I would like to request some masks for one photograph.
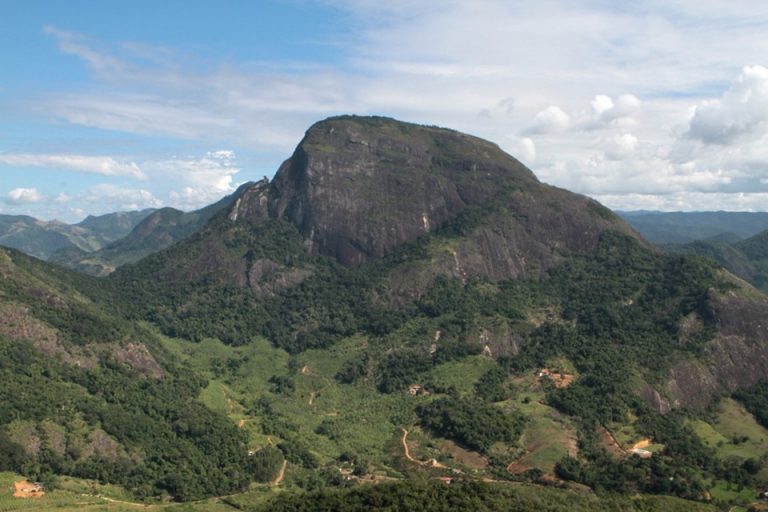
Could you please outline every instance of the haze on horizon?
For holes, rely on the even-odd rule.
[[[0,63],[5,71],[0,86],[0,212],[76,222],[87,215],[166,205],[190,210],[214,201],[244,182],[272,175],[314,121],[338,114],[384,115],[413,122],[445,126],[487,138],[526,163],[542,181],[592,196],[616,210],[767,210],[768,200],[768,38],[768,5],[755,1],[648,1],[631,4],[585,0],[577,2],[430,1],[381,3],[368,1],[163,2],[99,3],[84,1],[18,0],[5,3],[0,28]]]

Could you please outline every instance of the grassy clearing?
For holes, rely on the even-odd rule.
[[[434,382],[440,385],[447,386],[454,386],[459,392],[463,396],[471,393],[474,389],[475,384],[484,373],[494,366],[494,361],[484,356],[471,356],[459,361],[452,361],[439,365],[432,370],[431,375]]]
[[[335,458],[345,451],[359,454],[381,464],[385,463],[385,446],[399,434],[401,426],[410,426],[416,420],[412,410],[415,403],[429,398],[411,397],[404,392],[385,395],[375,392],[373,382],[362,381],[351,385],[338,383],[334,378],[345,362],[365,348],[366,340],[354,337],[329,351],[307,351],[300,356],[296,367],[300,368],[293,377],[297,388],[290,396],[280,397],[274,405],[275,409],[298,426],[301,435],[322,456]],[[315,433],[321,425],[330,427],[331,435],[322,435]]]
[[[718,408],[715,420],[711,424],[700,420],[691,421],[691,425],[696,433],[705,444],[715,449],[719,457],[724,458],[732,457],[747,458],[754,458],[760,454],[768,452],[768,433],[740,403],[731,399],[723,399]]]
[[[201,393],[199,398],[201,402],[209,408],[224,415],[229,415],[231,407],[229,403],[232,399],[228,397],[227,388],[223,383],[213,380],[212,380],[206,388]]]
[[[715,481],[709,491],[713,499],[729,503],[747,505],[757,500],[757,493],[756,489],[746,488],[739,490],[736,485],[727,483],[722,481]]]
[[[503,403],[504,407],[522,412],[527,417],[527,422],[519,443],[524,454],[515,462],[521,467],[537,468],[548,474],[552,474],[556,463],[567,455],[575,455],[576,447],[575,430],[568,420],[558,412],[544,403],[546,395],[538,381],[532,374],[515,378],[512,382],[514,386],[518,391],[514,399]],[[564,360],[559,363],[565,366],[568,361]]]
[[[548,474],[552,474],[556,463],[564,457],[572,453],[576,448],[575,433],[563,420],[545,416],[531,416],[521,439],[521,443],[529,453],[518,462],[524,465],[539,469]]]
[[[636,430],[633,424],[620,424],[616,423],[608,425],[609,430],[612,432],[616,440],[622,448],[627,450],[630,449],[643,438]]]
[[[138,511],[161,512],[232,512],[233,506],[246,508],[261,505],[269,498],[282,491],[265,486],[256,486],[247,492],[232,496],[215,498],[189,503],[137,503],[132,500],[129,493],[119,486],[100,484],[94,481],[61,476],[57,481],[57,489],[40,498],[20,499],[12,496],[14,482],[25,479],[23,476],[9,472],[0,472],[0,512],[32,511],[41,512],[134,512]]]

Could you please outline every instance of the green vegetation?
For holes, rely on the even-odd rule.
[[[750,390],[743,390],[735,393],[734,397],[743,403],[746,408],[751,412],[763,427],[768,428],[768,382],[762,381]]]
[[[662,391],[672,365],[685,360],[701,365],[720,327],[714,300],[739,286],[712,263],[699,257],[660,254],[630,234],[603,230],[617,224],[610,210],[579,197],[580,213],[600,228],[586,247],[557,239],[534,238],[528,231],[561,229],[550,224],[570,219],[554,188],[539,185],[524,168],[503,168],[515,178],[502,183],[489,182],[490,198],[470,205],[436,230],[370,261],[348,267],[309,252],[303,227],[257,210],[233,217],[220,210],[204,228],[177,244],[102,279],[84,277],[0,250],[0,468],[44,481],[49,487],[86,479],[101,487],[118,484],[131,499],[161,502],[207,500],[190,506],[273,510],[446,509],[598,510],[694,510],[710,491],[718,500],[740,503],[768,480],[763,457],[750,457],[750,451],[764,453],[768,384],[738,394],[708,411],[675,410],[662,415],[648,407],[637,392],[650,386]],[[547,256],[520,264],[526,278],[480,271],[471,245],[506,236],[489,250],[501,254],[522,239]],[[456,134],[439,139],[431,129],[418,135],[429,148],[440,146],[428,172],[449,168],[464,180],[476,173],[474,162],[458,150],[467,140]],[[385,126],[395,144],[413,135],[414,127],[377,119],[362,121],[362,128]],[[564,212],[539,225],[530,220],[541,210],[520,208],[526,201],[547,204],[547,212]],[[480,162],[491,171],[501,153],[480,142],[473,150],[494,153]],[[650,444],[646,458],[631,456],[628,449],[641,439]],[[406,158],[394,147],[383,149],[389,166]],[[409,187],[415,175],[403,172],[402,182]],[[375,220],[388,226],[392,211]],[[689,502],[647,495],[675,495]],[[435,480],[448,477],[456,480],[448,486]]]
[[[295,495],[283,494],[266,504],[261,510],[279,512],[307,512],[333,510],[341,510],[351,512],[375,510],[422,510],[426,512],[444,512],[460,510],[489,511],[507,510],[539,512],[570,510],[574,512],[583,511],[638,511],[649,512],[658,511],[671,512],[678,511],[715,510],[710,507],[681,500],[643,497],[633,498],[613,496],[598,497],[542,487],[492,485],[476,482],[459,482],[448,485],[443,483],[410,481],[396,484],[384,484],[353,489],[326,491]]]
[[[196,401],[207,382],[185,367],[174,364],[151,330],[108,314],[101,307],[87,300],[78,289],[96,292],[95,280],[50,267],[16,252],[2,252],[0,290],[6,312],[0,325],[0,466],[48,483],[55,481],[54,475],[70,475],[123,485],[139,498],[166,494],[182,501],[243,490],[252,479],[245,435],[228,420]]]
[[[520,415],[507,413],[491,405],[478,405],[467,400],[452,398],[444,398],[419,407],[417,413],[422,424],[439,435],[457,441],[463,445],[482,452],[487,452],[495,442],[511,443],[515,442],[521,433],[524,420]]]

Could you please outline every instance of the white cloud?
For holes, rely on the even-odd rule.
[[[764,137],[768,132],[768,68],[756,65],[744,68],[739,76],[725,93],[721,99],[707,101],[695,107],[690,123],[689,136],[709,144],[732,144],[745,137],[754,136]]]
[[[596,95],[591,103],[592,111],[592,122],[598,126],[608,124],[627,124],[627,118],[630,118],[639,112],[642,104],[640,100],[634,95],[630,94],[621,94],[615,101],[610,97],[606,95]]]
[[[610,111],[614,106],[612,99],[608,96],[604,95],[597,95],[591,103],[592,109],[596,117],[599,117],[606,112]]]
[[[533,140],[528,137],[523,137],[516,140],[513,152],[517,157],[528,164],[533,163],[536,159],[536,146]]]
[[[177,190],[170,193],[169,198],[172,205],[185,209],[201,207],[219,199],[225,195],[234,191],[235,187],[233,181],[240,168],[237,164],[235,152],[228,150],[216,150],[208,153],[204,156],[199,158],[178,158],[156,161],[149,161],[142,164],[152,173],[168,176],[184,186]]]
[[[630,211],[637,210],[685,211],[702,210],[702,205],[707,205],[707,209],[711,211],[765,211],[765,206],[768,202],[768,192],[750,193],[723,193],[713,192],[688,191],[666,194],[643,194],[633,193],[616,195],[606,194],[597,194],[592,197],[611,208]]]
[[[136,163],[130,162],[119,162],[112,157],[104,156],[69,155],[33,154],[0,154],[0,164],[9,166],[22,167],[41,167],[66,170],[110,176],[126,176],[138,179],[146,179],[146,176]]]
[[[32,187],[33,188],[16,188],[8,192],[6,199],[7,203],[15,205],[38,203],[46,199],[45,195],[40,193],[36,188]]]
[[[94,186],[86,190],[80,200],[91,207],[91,209],[97,210],[103,213],[115,211],[125,211],[138,210],[146,208],[157,208],[163,206],[163,201],[154,196],[150,191],[143,189],[129,188],[107,183]]]
[[[564,131],[568,129],[571,121],[570,116],[559,107],[551,105],[537,113],[533,120],[532,125],[523,132],[527,134],[541,134]]]
[[[59,49],[64,53],[76,56],[86,61],[93,70],[97,72],[102,76],[107,78],[116,74],[122,74],[125,70],[125,65],[120,60],[106,54],[94,50],[89,44],[86,38],[81,34],[71,32],[60,29],[54,26],[48,25],[43,28],[44,32],[55,37]]]
[[[612,135],[606,143],[604,151],[606,157],[610,160],[623,160],[634,157],[638,147],[638,138],[629,133]]]

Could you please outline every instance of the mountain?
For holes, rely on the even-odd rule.
[[[163,249],[201,229],[215,213],[231,204],[240,192],[236,192],[206,207],[190,212],[185,212],[168,207],[153,211],[139,222],[124,236],[94,251],[84,251],[78,248],[67,248],[59,250],[50,257],[49,261],[78,271],[97,276],[107,275],[119,266],[137,261],[148,255]],[[241,185],[241,190],[249,185]]]
[[[658,244],[681,244],[723,235],[728,237],[747,238],[768,229],[768,213],[762,212],[658,212],[641,211],[637,212],[616,212],[623,218],[635,229],[651,242]]]
[[[156,210],[151,208],[139,211],[123,212],[118,212],[97,216],[89,215],[86,219],[75,225],[85,230],[99,241],[99,245],[103,246],[126,235],[139,223],[144,219],[152,214]]]
[[[672,244],[664,247],[668,252],[694,254],[710,258],[724,267],[737,276],[743,279],[765,292],[768,291],[768,231],[764,231],[746,239],[733,241],[718,239],[699,240],[686,244]]]
[[[745,302],[715,292],[735,285],[698,261],[662,258],[614,214],[591,199],[540,183],[528,169],[491,143],[449,130],[406,124],[383,118],[340,117],[311,126],[290,159],[283,164],[271,183],[262,182],[243,189],[230,209],[219,212],[203,230],[166,251],[116,273],[113,281],[138,309],[137,317],[154,319],[166,332],[195,339],[214,335],[230,343],[246,343],[248,338],[261,333],[290,352],[325,346],[364,327],[395,331],[417,303],[434,293],[443,302],[446,295],[466,293],[476,283],[531,282],[572,267],[585,274],[579,286],[591,286],[599,274],[627,280],[610,267],[612,257],[636,281],[606,293],[606,307],[617,308],[611,301],[656,300],[674,307],[671,336],[681,335],[677,324],[687,317],[694,338],[714,335],[715,341],[699,348],[731,359],[733,368],[720,365],[694,369],[684,357],[668,370],[666,389],[648,389],[661,410],[673,403],[704,406],[716,394],[753,384],[768,374],[758,363],[765,355],[762,330],[738,323],[717,336],[717,328],[727,323],[717,315],[732,315],[733,307],[747,307]],[[561,316],[577,315],[578,307],[562,304],[562,294],[574,293],[574,300],[592,302],[585,315],[595,323],[594,332],[609,333],[593,306],[599,301],[572,289],[577,276],[566,276],[558,295],[548,299]],[[652,280],[679,280],[683,274],[694,281],[672,291],[655,290]],[[503,354],[521,350],[509,339],[488,344]],[[646,303],[637,314],[670,316]],[[633,274],[631,257],[649,266]],[[767,307],[762,298],[748,304],[756,311]],[[733,339],[750,340],[744,344],[730,346]],[[690,294],[682,303],[676,293]],[[392,325],[374,325],[388,318]],[[614,315],[632,314],[618,309]],[[610,290],[615,283],[599,285]]]
[[[140,211],[112,213],[100,216],[90,216],[78,224],[71,225],[56,221],[41,221],[28,216],[0,215],[0,245],[16,249],[41,259],[47,259],[58,251],[67,251],[78,250],[88,252],[96,250],[126,235],[143,219],[155,210],[148,209]]]
[[[23,346],[32,360],[0,357],[7,387],[20,375],[29,386],[2,398],[21,397],[0,420],[0,449],[13,454],[0,469],[84,476],[122,485],[139,497],[161,493],[181,500],[235,493],[254,480],[285,488],[279,494],[257,484],[243,492],[189,506],[268,510],[302,510],[424,507],[450,502],[477,509],[682,510],[736,505],[768,484],[763,455],[768,453],[768,324],[768,297],[704,257],[663,254],[608,209],[593,200],[540,182],[531,171],[493,144],[459,132],[376,117],[341,116],[313,124],[272,180],[246,184],[195,233],[104,278],[83,277],[9,251],[9,276],[29,276],[0,294],[0,305],[28,307],[39,332],[58,328],[69,356],[46,355],[32,329],[3,335],[8,350]],[[123,463],[93,459],[82,469],[81,455],[65,453],[63,465],[17,432],[42,432],[51,421],[70,437],[99,428],[124,450]],[[54,389],[42,404],[63,402],[67,407],[32,407],[23,398]],[[66,360],[93,354],[91,369]],[[38,291],[26,281],[43,282],[53,291]],[[81,418],[87,427],[65,421],[70,415]],[[63,400],[69,389],[83,399]]]
[[[356,271],[379,283],[379,297],[360,297],[353,309],[372,302],[382,309],[394,304],[393,314],[427,291],[439,276],[463,282],[480,277],[496,282],[516,278],[538,278],[564,260],[562,253],[588,254],[597,248],[602,231],[610,229],[635,238],[634,231],[596,201],[540,183],[528,169],[491,143],[453,131],[407,124],[381,118],[341,117],[312,126],[292,156],[281,166],[272,183],[262,182],[244,188],[229,210],[218,213],[204,229],[177,245],[134,266],[126,266],[116,273],[113,281],[133,295],[151,289],[148,297],[135,297],[135,303],[154,309],[160,299],[167,305],[154,315],[174,332],[195,338],[214,331],[196,331],[198,324],[213,323],[216,334],[232,342],[239,332],[227,333],[227,322],[213,316],[191,314],[197,307],[207,311],[207,301],[224,292],[245,309],[229,308],[225,315],[247,325],[268,322],[262,299],[280,295],[306,282],[309,287]],[[180,323],[177,307],[188,311]],[[302,333],[280,334],[280,338],[295,338]],[[323,316],[340,316],[339,311],[324,311]],[[314,321],[299,330],[314,329]],[[364,271],[353,269],[371,263]]]

